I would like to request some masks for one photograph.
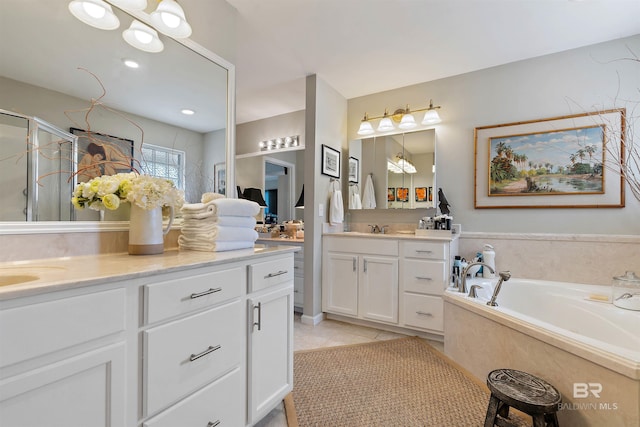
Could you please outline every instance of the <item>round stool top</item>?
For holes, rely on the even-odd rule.
[[[561,396],[557,389],[545,381],[525,372],[511,369],[498,369],[489,373],[487,380],[487,384],[492,393],[499,399],[506,404],[529,414],[540,413],[549,413],[558,411],[558,405],[561,401]]]

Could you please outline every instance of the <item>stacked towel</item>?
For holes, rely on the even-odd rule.
[[[255,216],[261,211],[258,204],[249,200],[237,199],[216,198],[212,200],[208,197],[203,196],[203,202],[207,199],[206,203],[184,204],[181,209],[183,220],[181,234],[178,239],[180,249],[218,252],[248,248],[253,248],[259,234],[254,230],[256,222]]]

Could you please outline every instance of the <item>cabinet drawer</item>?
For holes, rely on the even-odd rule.
[[[189,393],[237,365],[241,362],[245,327],[241,302],[237,300],[231,303],[173,322],[147,330],[143,333],[145,357],[144,364],[144,401],[146,405],[146,415],[154,412]]]
[[[446,243],[440,242],[431,242],[427,241],[423,242],[410,242],[404,241],[402,247],[402,255],[406,257],[430,259],[446,260]]]
[[[143,427],[204,427],[208,425],[214,425],[234,427],[244,425],[243,415],[245,411],[243,405],[245,399],[241,398],[244,394],[242,377],[240,369],[236,369],[156,416],[143,423]]]
[[[158,283],[144,285],[145,305],[145,323],[151,323],[189,312],[241,296],[243,284],[242,269],[239,267],[234,268],[182,277]]]
[[[408,259],[403,260],[403,266],[402,270],[404,290],[407,291],[427,294],[442,295],[446,286],[446,263],[443,261],[439,261]]]
[[[125,327],[125,312],[126,294],[123,288],[115,289],[18,307],[0,311],[0,338],[2,342],[0,349],[0,366],[2,367],[43,355],[98,338],[123,331]]]
[[[249,293],[253,292],[283,283],[288,281],[292,281],[294,276],[294,267],[293,256],[262,262],[249,265]]]
[[[443,332],[443,302],[441,297],[406,293],[403,295],[404,305],[404,325],[411,327],[417,327],[422,329],[426,329],[439,332]]]
[[[365,238],[339,237],[325,236],[324,241],[327,251],[364,254],[380,255],[397,256],[399,251],[398,248],[398,241],[394,239],[380,238]]]

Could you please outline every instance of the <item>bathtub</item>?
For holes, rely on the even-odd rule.
[[[592,299],[592,297],[610,297],[611,287],[513,278],[503,284],[497,299],[498,307],[486,306],[497,280],[475,279],[467,281],[467,286],[480,285],[477,298],[471,298],[454,290],[445,291],[445,353],[484,382],[489,371],[499,368],[510,368],[524,370],[547,380],[559,390],[563,397],[558,416],[562,426],[640,426],[640,312],[621,309],[610,303]]]

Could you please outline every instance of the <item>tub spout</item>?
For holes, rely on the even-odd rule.
[[[509,280],[511,276],[511,275],[510,271],[501,271],[499,274],[500,278],[498,282],[497,283],[490,301],[487,302],[487,305],[491,306],[495,306],[494,307],[498,305],[496,301],[498,295],[500,291],[502,283]]]
[[[488,269],[493,273],[495,273],[494,269],[490,266],[484,263],[480,262],[475,262],[467,265],[463,270],[459,288],[459,292],[464,293],[468,292],[467,291],[466,281],[467,273],[470,267],[478,265],[481,265]]]

